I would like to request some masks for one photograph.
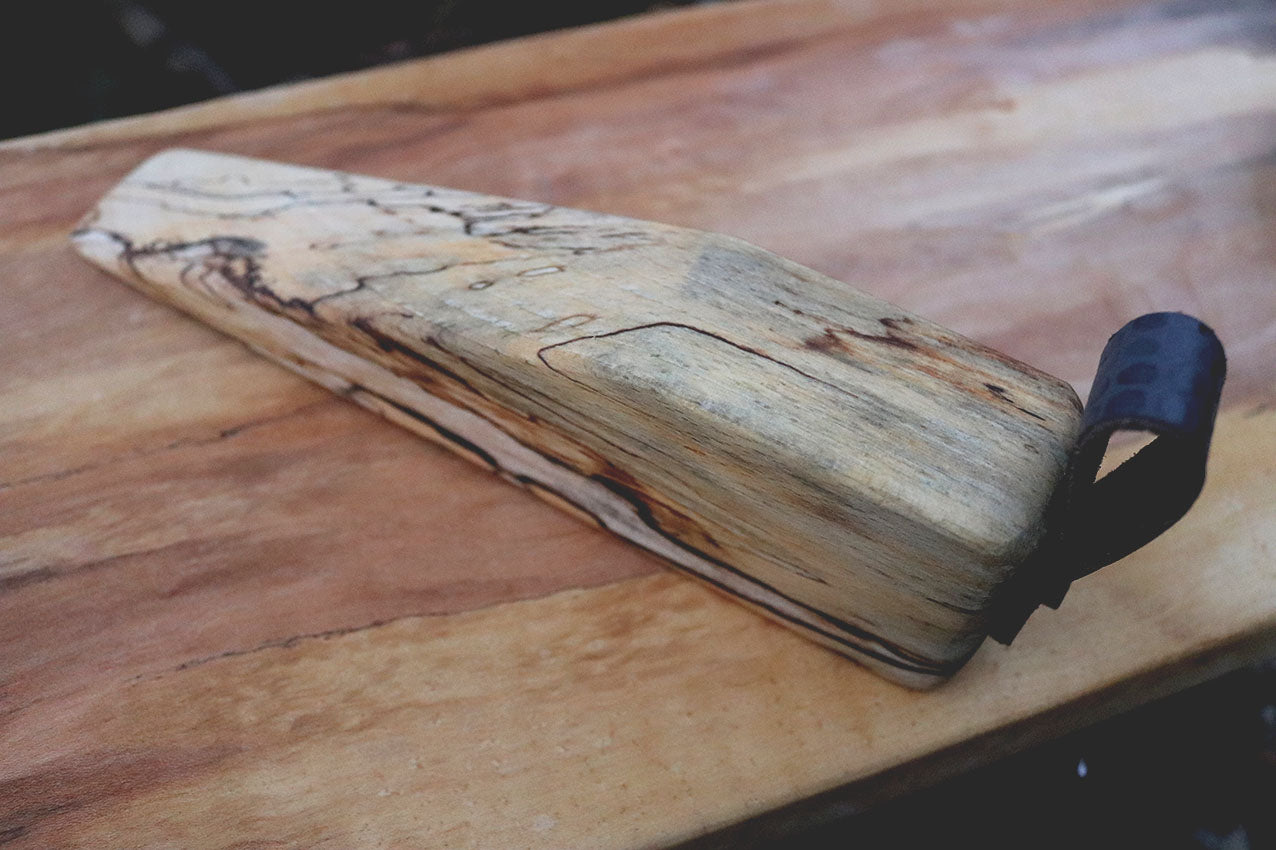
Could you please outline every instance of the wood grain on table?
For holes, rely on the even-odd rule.
[[[844,7],[824,2],[746,2],[661,14],[0,145],[0,600],[0,836],[15,846],[647,846],[676,843],[811,800],[871,802],[1192,683],[1271,650],[1276,640],[1273,491],[1276,474],[1276,55],[1276,11],[1270,3],[968,2]],[[987,645],[954,681],[931,694],[908,693],[661,568],[651,559],[272,365],[236,344],[115,282],[73,256],[66,235],[84,210],[148,154],[173,145],[195,146],[629,215],[740,236],[944,324],[1075,383],[1083,397],[1106,335],[1138,312],[1181,308],[1211,322],[1229,348],[1229,383],[1206,491],[1186,520],[1141,552],[1076,585],[1060,612],[1040,611],[1011,649]]]

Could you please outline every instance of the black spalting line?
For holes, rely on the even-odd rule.
[[[803,346],[808,349],[823,352],[841,347],[839,336],[849,336],[877,344],[886,345],[912,351],[917,351],[921,348],[915,343],[891,333],[881,334],[873,334],[861,332],[848,327],[824,327],[822,335],[809,338],[803,341]]]
[[[414,409],[358,384],[353,384],[343,393],[349,396],[359,392],[373,397],[405,415],[429,427],[441,437],[480,458],[494,471],[500,471],[502,468],[493,456],[481,447]]]
[[[1045,422],[1046,420],[1041,416],[1023,407],[1015,402],[1009,395],[1007,390],[999,385],[988,383],[984,383],[985,388],[989,390],[997,399],[1003,401],[1022,413],[1040,421]]]
[[[562,347],[586,340],[607,338],[645,329],[665,327],[687,330],[716,340],[746,353],[773,363],[812,381],[827,387],[841,394],[856,398],[860,398],[845,388],[821,379],[755,348],[734,341],[717,333],[684,323],[669,321],[658,321],[626,327],[611,331],[579,336],[542,347],[537,352],[537,356],[546,367],[569,380],[580,383],[557,369],[545,359],[545,353],[555,348]]]
[[[474,260],[450,262],[428,268],[418,269],[403,269],[365,275],[356,278],[357,289],[364,287],[368,284],[376,281],[403,278],[425,277],[463,267],[490,265],[523,261],[536,259],[528,254],[509,257],[500,257],[484,260]]]
[[[883,345],[891,346],[921,353],[928,353],[926,348],[911,340],[896,334],[902,331],[900,326],[914,323],[908,317],[882,317],[877,321],[889,330],[884,334],[869,334],[846,327],[825,327],[822,334],[802,341],[805,348],[823,353],[841,348],[839,336],[844,335]],[[1043,423],[1047,421],[1044,417],[1021,406],[1012,399],[1004,387],[991,383],[983,383],[985,387],[999,400],[1004,402],[1020,412]],[[1031,368],[1011,360],[1004,355],[987,348],[984,353],[1012,366],[1020,372]],[[774,304],[789,310],[800,317],[808,315],[799,309],[775,299]]]
[[[539,490],[552,495],[568,504],[590,518],[598,528],[604,531],[610,531],[601,517],[589,509],[566,497],[560,492],[546,485],[533,477],[523,474],[512,475],[513,481],[530,490]],[[639,544],[634,543],[638,547],[648,551]],[[668,563],[665,559],[661,559],[663,563]]]
[[[205,251],[186,264],[180,274],[182,281],[197,265],[199,260],[216,260],[220,263],[209,271],[216,271],[228,284],[241,291],[251,302],[260,304],[264,300],[272,302],[282,309],[300,310],[314,319],[315,305],[325,299],[355,291],[361,287],[336,293],[329,293],[312,300],[295,297],[283,300],[264,281],[260,262],[266,251],[266,245],[258,240],[236,235],[220,235],[198,240],[184,241],[160,241],[138,246],[121,233],[95,228],[83,228],[73,232],[73,238],[98,232],[121,245],[121,257],[135,276],[145,278],[137,266],[139,260],[155,257],[182,258],[182,253]]]
[[[459,206],[455,208],[445,207],[434,201],[412,201],[395,203],[393,199],[387,199],[383,202],[375,197],[366,197],[361,200],[366,205],[386,214],[397,218],[399,210],[406,208],[422,209],[428,212],[451,217],[459,221],[463,234],[485,238],[501,234],[476,234],[475,229],[486,222],[504,219],[536,219],[546,215],[555,210],[552,205],[538,204],[520,208],[506,203],[507,209],[492,209],[490,204],[488,208]],[[427,197],[436,197],[432,191]]]
[[[973,609],[961,606],[957,604],[938,599],[928,595],[923,597],[926,601],[964,615],[976,616],[984,613],[983,609]]]
[[[425,356],[418,351],[377,328],[369,317],[359,316],[350,320],[349,325],[360,331],[373,340],[377,347],[388,353],[398,353],[431,370],[444,376],[480,398],[487,398],[466,379],[451,369]],[[435,348],[443,350],[434,338],[427,338],[421,341]]]
[[[291,201],[302,200],[305,196],[292,189],[283,188],[259,189],[237,192],[217,192],[177,181],[162,183],[153,181],[133,179],[128,184],[156,191],[205,199],[238,201],[276,198],[281,196]],[[337,192],[345,192],[339,186]],[[316,189],[318,193],[323,189]]]
[[[602,231],[591,225],[570,223],[554,225],[528,225],[511,227],[488,233],[476,234],[483,238],[509,248],[524,249],[530,246],[511,238],[515,236],[529,236],[536,240],[579,235],[601,239],[635,238],[634,234],[643,237],[641,241],[618,244],[603,247],[593,244],[555,244],[551,241],[541,248],[568,252],[573,256],[610,253],[660,244],[660,240],[652,234],[636,231]],[[467,234],[473,234],[472,230],[467,228]]]

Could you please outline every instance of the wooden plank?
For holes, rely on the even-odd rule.
[[[646,846],[682,839],[847,782],[857,803],[882,793],[871,777],[901,762],[944,751],[937,775],[1044,734],[1027,720],[1052,711],[1049,734],[1204,676],[1262,650],[1251,636],[1270,633],[1273,577],[1262,553],[1276,542],[1270,517],[1274,415],[1226,415],[1210,488],[1182,528],[1136,555],[1102,581],[1081,583],[1060,613],[1031,621],[1014,648],[988,647],[952,682],[923,696],[894,686],[675,576],[664,574],[439,617],[408,616],[389,623],[238,650],[106,683],[13,716],[6,722],[7,759],[25,770],[5,787],[10,828],[29,828],[24,846],[95,846],[107,829],[139,846],[231,847],[266,840],[306,846]],[[994,739],[971,740],[995,728]]]
[[[1050,499],[1077,431],[1081,406],[1070,386],[899,309],[738,240],[681,228],[465,192],[177,149],[149,159],[94,208],[74,237],[79,250],[105,270],[231,334],[307,376],[666,559],[781,622],[903,684],[929,688],[954,672],[982,644],[995,592],[1039,544]]]
[[[671,843],[825,793],[858,803],[951,772],[1188,684],[1272,649],[1276,595],[1270,563],[1276,296],[1270,247],[1276,227],[1276,83],[1267,4],[964,4],[862,11],[816,2],[731,4],[493,48],[307,87],[293,102],[287,89],[171,115],[58,134],[0,147],[0,450],[4,595],[0,595],[0,824],[15,847],[95,846],[122,834],[133,844],[488,845],[625,847]],[[1077,584],[1060,612],[1039,612],[1010,650],[986,646],[956,680],[923,696],[894,687],[677,577],[660,574],[654,561],[306,383],[85,266],[65,244],[76,219],[147,155],[174,145],[196,146],[653,219],[744,237],[1085,387],[1107,333],[1132,314],[1180,308],[1210,321],[1229,348],[1230,374],[1207,489],[1185,522],[1135,556]],[[469,74],[461,103],[447,100],[444,67]],[[608,77],[605,55],[624,56]]]

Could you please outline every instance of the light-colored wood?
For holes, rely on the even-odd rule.
[[[231,334],[317,381],[666,559],[799,631],[907,685],[929,687],[954,672],[981,644],[993,595],[1042,538],[1046,508],[1077,431],[1081,406],[1070,386],[876,299],[738,240],[714,234],[534,203],[177,149],[149,159],[102,200],[74,234],[78,249],[104,269]]]
[[[1276,300],[1276,77],[1267,4],[1023,3],[832,4],[821,2],[722,4],[467,53],[186,110],[0,146],[0,471],[0,831],[14,847],[647,847],[670,844],[809,800],[858,805],[997,757],[1272,651],[1276,630],[1274,547]],[[895,686],[661,568],[657,561],[356,407],[89,267],[66,244],[77,219],[146,156],[180,144],[658,220],[743,237],[1069,380],[1082,394],[1109,331],[1140,311],[1181,308],[1212,323],[1229,349],[1229,376],[1205,493],[1184,521],[1143,551],[1076,584],[1060,611],[1039,611],[1010,649],[987,644],[950,683],[921,695]]]

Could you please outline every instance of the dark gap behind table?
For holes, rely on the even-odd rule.
[[[213,3],[176,0],[14,0],[4,5],[0,25],[0,65],[5,71],[8,107],[0,112],[0,138],[9,138],[103,119],[152,111],[270,85],[308,79],[543,31],[592,23],[657,9],[691,4],[695,0],[601,0],[597,2],[499,3],[488,0],[447,0],[443,2],[388,0],[324,3],[295,0],[217,0]]]

